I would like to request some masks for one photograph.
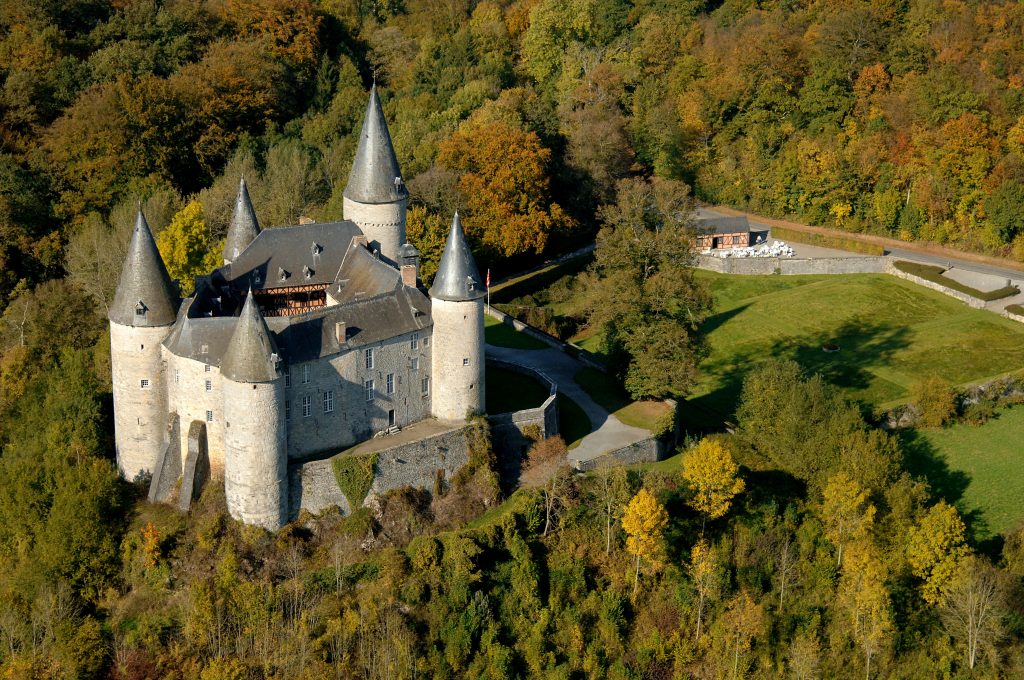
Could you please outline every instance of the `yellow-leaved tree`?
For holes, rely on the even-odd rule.
[[[668,520],[667,514],[663,507],[651,493],[642,487],[626,506],[621,521],[623,529],[627,535],[626,542],[627,551],[635,557],[634,598],[638,585],[641,559],[645,559],[656,565],[659,561],[663,532]]]
[[[848,563],[842,574],[838,596],[839,601],[849,614],[849,632],[865,656],[865,678],[870,677],[871,659],[883,649],[895,630],[891,614],[890,597],[885,582],[888,575],[876,548],[868,541],[859,541],[850,547]]]
[[[970,554],[965,540],[966,528],[956,509],[941,500],[929,509],[918,525],[912,528],[908,536],[907,556],[914,575],[923,580],[922,595],[929,604],[936,605],[941,603],[957,575],[962,562]]]
[[[696,639],[699,643],[702,631],[702,620],[705,603],[715,595],[718,589],[719,563],[717,555],[707,541],[702,538],[693,547],[691,551],[691,558],[688,572],[699,596],[696,625]]]
[[[183,295],[188,295],[193,292],[195,276],[206,274],[222,264],[221,249],[212,237],[205,220],[201,203],[197,200],[193,200],[175,215],[167,227],[159,233],[156,239],[159,251],[171,278],[179,281]]]
[[[716,519],[727,513],[734,497],[743,491],[745,487],[743,480],[738,478],[738,466],[727,449],[717,440],[706,438],[685,453],[682,459],[683,477],[694,492],[687,504],[705,516],[702,525],[702,536],[707,518]]]
[[[842,562],[844,545],[851,540],[864,538],[872,526],[876,508],[868,500],[868,492],[844,472],[840,472],[830,478],[824,491],[824,498],[821,510],[821,518],[824,524],[826,536],[837,548],[837,566],[842,567]]]

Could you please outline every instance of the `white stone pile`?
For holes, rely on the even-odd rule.
[[[729,249],[705,250],[702,254],[724,259],[731,258],[767,258],[794,257],[794,252],[792,248],[782,241],[777,241],[772,243],[749,247]]]

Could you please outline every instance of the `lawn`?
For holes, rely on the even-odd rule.
[[[627,425],[647,429],[655,433],[671,409],[669,405],[662,401],[633,401],[622,389],[611,376],[588,366],[580,371],[574,376],[574,381],[597,403]]]
[[[549,345],[535,338],[516,330],[511,326],[507,325],[492,317],[485,315],[485,342],[494,346],[528,350],[548,349]]]
[[[501,368],[489,366],[485,368],[486,400],[486,411],[490,414],[506,413],[539,407],[549,396],[548,388],[536,380],[524,374]]]
[[[906,401],[910,387],[920,378],[934,373],[956,384],[977,382],[1024,368],[1024,327],[990,312],[972,309],[953,299],[896,278],[883,275],[806,276],[731,276],[702,271],[697,276],[709,283],[715,298],[715,312],[704,325],[712,352],[702,365],[703,376],[690,400],[701,418],[728,419],[734,410],[743,377],[757,363],[773,356],[795,359],[810,372],[817,372],[855,398],[873,406],[887,406]],[[841,350],[830,354],[821,350],[826,341],[838,344]]]
[[[906,466],[913,472],[927,477],[933,489],[967,516],[977,539],[982,540],[1017,527],[1024,519],[1024,476],[1021,472],[1024,461],[1024,405],[999,412],[999,417],[981,426],[958,425],[946,428],[905,433]]]

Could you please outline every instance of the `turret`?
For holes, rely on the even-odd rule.
[[[228,264],[234,261],[243,250],[257,237],[261,230],[247,190],[247,186],[244,177],[241,179],[232,217],[227,234],[223,254],[224,264]]]
[[[250,290],[221,363],[225,421],[225,444],[224,477],[227,506],[232,517],[248,524],[258,525],[273,531],[286,524],[288,512],[286,426],[284,407],[284,381],[275,344]]]
[[[461,420],[470,415],[484,412],[485,388],[484,326],[483,321],[485,289],[463,231],[458,213],[456,212],[434,281],[429,293],[432,300],[431,313],[433,321],[431,377],[432,386],[431,407],[432,415],[441,420]]]
[[[161,359],[161,344],[173,327],[179,302],[177,287],[172,283],[161,257],[148,224],[140,207],[114,299],[109,309],[116,456],[119,469],[123,477],[132,480],[151,473],[164,443],[168,415],[165,371]]]
[[[399,249],[406,241],[406,210],[408,195],[395,154],[375,84],[371,90],[356,154],[347,185],[343,193],[343,218],[356,222],[367,238],[371,249],[378,250],[383,258],[393,264],[399,264]]]

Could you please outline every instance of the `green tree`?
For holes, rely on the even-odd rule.
[[[868,491],[862,488],[847,475],[841,472],[829,479],[823,493],[823,501],[821,507],[821,519],[825,526],[826,535],[835,546],[837,551],[837,566],[841,567],[844,547],[848,542],[865,538],[872,527],[876,509],[868,500]]]
[[[920,424],[925,427],[940,427],[952,420],[956,413],[956,397],[948,382],[938,376],[932,375],[920,380],[913,385],[911,391],[913,401],[921,411]]]

